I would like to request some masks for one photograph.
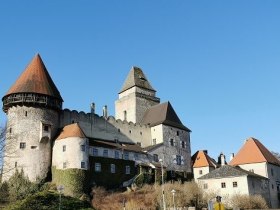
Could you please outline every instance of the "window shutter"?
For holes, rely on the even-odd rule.
[[[177,164],[177,162],[176,155],[172,155],[173,163],[176,164]]]
[[[181,156],[181,164],[184,165],[184,158],[185,157]]]

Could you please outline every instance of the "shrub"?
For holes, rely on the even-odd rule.
[[[246,195],[235,195],[230,198],[229,206],[233,208],[248,209],[268,209],[267,203],[266,202],[264,198],[260,195],[254,195],[250,196]]]

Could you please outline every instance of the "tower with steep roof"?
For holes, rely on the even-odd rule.
[[[50,76],[39,54],[37,54],[2,99],[3,103],[3,109],[7,116],[7,126],[5,155],[3,171],[3,179],[6,180],[13,174],[16,168],[20,170],[23,169],[25,174],[28,176],[31,181],[35,181],[38,178],[45,178],[50,170],[51,164],[51,151],[52,139],[57,132],[59,125],[59,112],[61,112],[63,100],[58,90]]]
[[[156,97],[156,91],[151,85],[147,78],[141,69],[137,67],[132,67],[124,83],[122,88],[119,93],[119,99],[115,103],[115,115],[116,119],[127,120],[125,121],[137,123],[141,122],[143,117],[146,110],[155,105],[159,104],[160,99]]]

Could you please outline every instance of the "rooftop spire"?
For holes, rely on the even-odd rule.
[[[6,111],[10,107],[19,104],[31,105],[34,104],[47,106],[51,108],[60,109],[62,108],[62,104],[63,100],[58,90],[50,76],[39,54],[36,54],[35,56],[23,72],[2,99],[3,103],[3,110]]]
[[[140,68],[133,66],[130,71],[123,85],[121,91],[120,89],[120,93],[131,88],[135,86],[146,89],[156,92],[151,85],[143,72]]]
[[[6,96],[15,93],[37,93],[46,95],[54,97],[62,100],[62,98],[58,90],[50,76],[39,54],[36,54],[34,58],[32,60],[27,67],[16,81],[6,94]]]

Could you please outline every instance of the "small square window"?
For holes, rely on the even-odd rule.
[[[24,142],[20,142],[20,149],[25,149],[26,147],[26,143]]]
[[[126,166],[126,172],[125,170],[126,174],[130,174],[130,166]]]
[[[203,171],[201,170],[199,170],[199,174],[202,175],[203,173]]]
[[[238,187],[237,182],[233,182],[233,187],[235,187],[233,188]]]
[[[63,162],[63,168],[65,169],[67,167],[67,163],[65,162]]]
[[[156,139],[153,139],[153,145],[156,145]]]
[[[84,168],[82,169],[86,168],[86,166],[85,162],[81,162],[81,168]]]
[[[66,145],[63,145],[63,152],[67,151],[66,150]]]
[[[49,130],[50,126],[48,125],[43,125],[43,128],[44,132],[49,132]]]
[[[101,172],[101,164],[99,163],[95,163],[95,172]]]
[[[110,164],[110,169],[111,173],[115,173],[116,168],[115,164]]]
[[[226,183],[224,182],[221,183],[221,188],[226,188]]]
[[[208,189],[208,184],[206,183],[204,183],[203,187],[204,189]]]

